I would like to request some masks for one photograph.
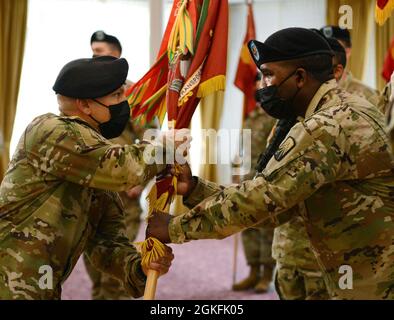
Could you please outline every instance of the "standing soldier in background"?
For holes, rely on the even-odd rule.
[[[272,280],[272,276],[275,265],[271,252],[273,233],[273,227],[256,227],[247,229],[242,232],[242,240],[247,263],[250,267],[249,275],[243,280],[238,283],[233,285],[233,291],[239,291],[246,290],[254,288],[255,292],[262,293],[267,291]],[[267,139],[276,120],[266,114],[257,103],[255,109],[248,114],[244,124],[244,129],[250,129],[252,146],[251,150],[245,150],[251,153],[251,160],[252,168],[256,166],[259,155],[265,150],[267,143]],[[261,87],[261,73],[258,72],[256,78],[256,91]],[[251,180],[255,174],[255,170],[251,169],[250,173],[244,176],[243,180]]]
[[[392,73],[391,77],[390,82],[388,82],[383,90],[379,101],[378,108],[385,113],[385,114],[387,118],[387,130],[391,140],[391,144],[394,153],[394,92],[393,88],[394,84],[394,73]]]
[[[121,282],[107,274],[101,272],[93,267],[84,254],[84,260],[87,271],[92,283],[92,298],[96,300],[104,300],[109,299],[113,300],[126,299],[132,298],[123,287]],[[125,223],[126,228],[125,233],[129,240],[132,242],[136,239],[140,225],[142,210],[140,203],[140,197],[144,187],[142,186],[137,186],[125,192],[120,192],[119,195],[124,205]],[[122,46],[117,38],[102,31],[96,31],[91,37],[91,47],[94,57],[99,56],[112,56],[120,58],[122,51]],[[136,143],[142,139],[144,130],[133,123],[131,118],[120,136],[110,140],[113,144],[127,145]],[[126,80],[125,93],[127,88],[133,84],[130,80]]]
[[[338,84],[339,87],[351,93],[361,97],[369,101],[372,105],[377,106],[379,99],[379,92],[376,90],[368,86],[359,80],[354,78],[352,74],[349,70],[346,70]],[[352,45],[350,33],[348,29],[343,29],[337,26],[328,25],[320,29],[326,38],[335,38],[344,47],[346,54],[346,58],[348,62],[352,53]]]

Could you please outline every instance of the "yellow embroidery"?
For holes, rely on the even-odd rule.
[[[277,161],[278,161],[282,160],[289,151],[296,145],[295,141],[293,137],[289,136],[279,147],[274,156]]]

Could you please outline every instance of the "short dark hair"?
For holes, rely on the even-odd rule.
[[[322,83],[331,79],[334,78],[332,66],[332,56],[325,54],[317,54],[319,55],[314,55],[306,57],[285,61],[286,64],[295,68],[299,67],[300,68],[304,68],[313,78]]]
[[[94,42],[104,42],[108,44],[114,49],[118,50],[121,55],[122,51],[122,47],[119,40],[114,36],[106,34],[104,31],[98,30],[100,31],[97,31],[92,34],[90,43],[92,44]]]
[[[345,69],[347,62],[346,53],[338,52],[334,52],[336,61],[337,64],[341,64]]]
[[[346,52],[342,45],[339,43],[337,39],[333,38],[327,38],[327,40],[331,48],[334,53],[334,56],[337,64],[341,64],[345,69],[347,63]]]

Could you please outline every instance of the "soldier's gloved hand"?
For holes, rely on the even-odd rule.
[[[195,187],[197,183],[197,179],[193,178],[192,174],[191,169],[188,163],[187,162],[184,164],[177,167],[181,170],[177,174],[178,174],[177,187],[177,194],[182,195],[186,197],[192,192]],[[176,174],[175,167],[173,165],[170,169],[171,174],[174,175]]]
[[[165,246],[166,248],[166,252],[164,256],[159,258],[159,259],[150,263],[149,268],[146,268],[142,267],[143,272],[147,275],[149,269],[158,271],[160,274],[160,276],[166,274],[168,271],[174,258],[171,247]]]
[[[171,242],[169,234],[168,227],[169,223],[173,216],[170,215],[166,213],[158,212],[154,212],[150,218],[148,219],[148,223],[146,231],[146,238],[150,237],[154,237],[161,241],[163,243],[169,243]]]

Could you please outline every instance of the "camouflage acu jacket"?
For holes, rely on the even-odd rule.
[[[86,249],[93,264],[123,281],[131,294],[135,296],[142,296],[145,278],[140,268],[140,256],[123,235],[123,216],[122,205],[116,191],[122,191],[144,182],[153,177],[160,168],[155,165],[147,165],[143,160],[144,145],[113,145],[78,117],[57,116],[53,114],[45,114],[34,119],[25,131],[20,140],[0,188],[0,299],[55,299],[60,298],[61,285],[70,273],[83,250]],[[53,271],[53,290],[43,289],[39,286],[40,266],[49,266]]]
[[[356,95],[369,101],[372,105],[377,106],[379,102],[379,98],[380,96],[378,91],[368,86],[362,82],[352,76],[351,72],[346,72],[346,77],[341,79],[338,84],[339,87],[347,91],[352,94]]]
[[[331,297],[347,299],[363,298],[368,299],[394,299],[394,163],[391,159],[391,150],[385,128],[385,117],[365,100],[337,88],[335,80],[331,80],[321,86],[310,103],[305,117],[292,128],[262,174],[253,180],[246,181],[239,185],[225,187],[201,180],[186,201],[186,205],[192,209],[187,213],[173,218],[168,228],[172,242],[179,243],[193,239],[214,238],[223,238],[258,223],[268,223],[279,225],[292,219],[294,211],[290,209],[303,201],[306,209],[302,216],[317,260],[322,270]],[[343,264],[350,266],[352,271],[352,289],[342,289],[339,284]]]

